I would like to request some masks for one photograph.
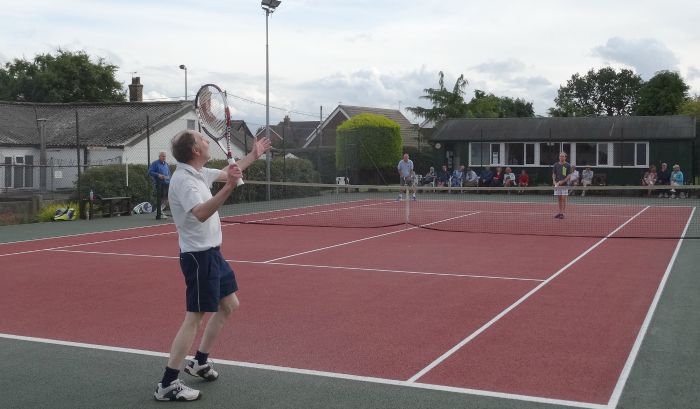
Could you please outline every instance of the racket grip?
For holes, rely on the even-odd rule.
[[[237,181],[237,186],[241,186],[245,184],[242,178]],[[234,159],[232,158],[228,158],[227,160],[230,165],[234,164],[236,163]]]

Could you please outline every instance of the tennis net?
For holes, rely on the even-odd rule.
[[[223,222],[231,223],[348,228],[383,228],[403,226],[443,231],[460,232],[588,237],[645,238],[673,239],[682,238],[700,238],[700,221],[696,210],[700,201],[700,186],[685,186],[673,189],[669,186],[643,187],[624,186],[576,187],[569,188],[563,218],[554,218],[561,212],[552,187],[502,188],[467,188],[425,187],[409,188],[396,186],[340,185],[248,181],[237,190],[219,212]],[[269,188],[271,200],[265,200]]]

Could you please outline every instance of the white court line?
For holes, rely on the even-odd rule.
[[[305,264],[285,263],[271,263],[263,261],[251,261],[230,259],[226,259],[227,262],[245,264],[258,264],[273,265],[293,267],[301,267],[323,269],[331,269],[361,271],[372,272],[385,272],[403,274],[454,277],[491,279],[498,280],[528,281],[537,282],[541,282],[545,280],[539,279],[512,277],[482,275],[451,273],[441,273],[412,271],[383,269],[379,269],[359,267],[333,266]],[[169,256],[125,253],[103,252],[93,251],[56,249],[47,251],[74,253],[83,254],[106,255],[134,257],[178,259],[178,256]]]
[[[399,380],[314,370],[296,368],[229,360],[215,359],[214,362],[219,365],[256,369],[299,375],[305,375],[377,384],[454,393],[486,397],[506,399],[592,409],[607,409],[604,405],[583,402],[562,400],[532,396],[454,387],[434,384],[418,383],[411,383]],[[113,352],[119,352],[154,357],[169,358],[169,353],[153,351],[76,342],[55,340],[43,338],[31,337],[0,333],[0,338],[62,346],[99,350]]]
[[[55,247],[24,251],[4,254],[0,254],[0,257],[27,254],[45,251],[49,251],[81,246],[106,243],[112,242],[121,241],[151,237],[174,234],[176,234],[176,231],[170,231],[172,232],[157,233],[145,235],[137,236],[133,236],[122,238],[104,240],[92,242],[82,243],[63,246],[59,246]]]
[[[695,212],[696,208],[693,208],[687,222],[680,239],[677,244],[661,281],[658,287],[651,305],[641,327],[625,364],[606,408],[614,409],[617,406],[628,378],[631,372],[634,363],[639,352],[640,348],[658,304],[665,287],[676,258],[678,254],[691,221]]]
[[[313,212],[302,213],[290,215],[285,215],[256,220],[236,222],[236,221],[226,222],[224,223],[233,225],[240,224],[249,224],[259,222],[267,221],[297,217],[301,217],[323,213],[334,212],[338,211],[351,210],[363,207],[375,206],[390,203],[389,200],[385,202],[375,203],[339,208],[330,209],[326,210],[321,210]],[[243,214],[239,216],[226,216],[223,218],[230,217],[235,217],[246,216],[249,214]],[[296,210],[295,208],[290,210]]]
[[[430,223],[394,231],[377,235],[354,240],[329,246],[306,251],[269,260],[265,261],[269,263],[293,257],[334,248],[372,239],[394,234],[408,231],[439,223],[450,221],[455,219],[469,216],[474,215],[480,212],[474,212]]]
[[[470,342],[497,322],[502,318],[537,292],[582,258],[604,242],[615,233],[637,217],[650,207],[647,206],[629,219],[606,236],[593,245],[567,264],[547,279],[501,312],[488,322],[468,336],[442,355],[407,380],[407,382],[414,382],[423,376],[428,372],[447,359],[465,345]]]
[[[133,230],[139,229],[143,229],[159,227],[164,226],[171,225],[174,223],[161,223],[152,225],[144,226],[139,226],[127,228],[90,232],[66,235],[39,238],[0,243],[0,246],[5,245],[38,241],[58,239],[77,237],[88,235],[101,234],[117,232]]]

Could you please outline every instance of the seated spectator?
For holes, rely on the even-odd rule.
[[[503,176],[503,186],[506,187],[515,187],[516,185],[516,179],[515,175],[510,167],[506,167],[505,172]]]
[[[648,191],[648,195],[651,195],[652,187],[656,184],[657,180],[657,174],[655,165],[651,165],[648,171],[645,172],[641,180],[642,186],[647,186],[649,187]]]
[[[465,167],[461,164],[459,168],[454,170],[452,176],[450,180],[450,186],[453,187],[461,187],[463,182]]]
[[[671,171],[668,167],[667,163],[662,163],[660,169],[657,173],[657,180],[656,185],[669,185],[671,177]],[[668,197],[668,191],[663,190],[659,192],[659,197]]]
[[[571,173],[569,179],[567,183],[568,186],[579,186],[580,182],[580,174],[576,167],[572,165],[571,168]],[[568,194],[573,195],[576,191],[573,190]]]
[[[448,182],[449,182],[450,174],[446,165],[443,165],[441,169],[437,174],[437,186],[439,187],[443,187],[447,186]]]
[[[495,174],[493,175],[491,187],[499,187],[503,186],[503,172],[501,167],[497,167],[496,170]]]
[[[463,185],[467,187],[474,187],[478,186],[478,182],[479,180],[477,174],[469,167],[467,167],[464,174],[463,179],[464,180]]]
[[[518,186],[521,187],[525,187],[529,186],[529,175],[528,175],[526,170],[524,169],[520,171],[522,172],[521,173],[518,178]],[[519,193],[523,193],[523,190],[519,190]]]
[[[581,175],[581,185],[584,187],[592,185],[594,174],[590,167],[586,166]],[[581,194],[581,196],[585,196],[586,191],[584,189]]]
[[[485,187],[490,187],[492,186],[493,178],[493,173],[490,169],[490,167],[485,167],[481,174],[479,185]]]
[[[431,184],[436,181],[437,175],[434,168],[435,167],[430,167],[430,169],[422,178],[419,183],[422,186]]]
[[[680,169],[680,167],[678,164],[674,164],[670,179],[670,184],[673,188],[673,186],[682,186],[684,183],[684,177],[683,173]],[[685,193],[681,191],[676,192],[676,189],[671,189],[671,198],[676,198],[676,193],[678,193],[680,198],[685,198]]]

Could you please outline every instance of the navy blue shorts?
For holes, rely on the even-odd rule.
[[[186,283],[186,303],[188,312],[218,312],[218,304],[221,299],[237,291],[238,287],[233,270],[222,256],[218,247],[203,251],[180,253],[180,264]]]

